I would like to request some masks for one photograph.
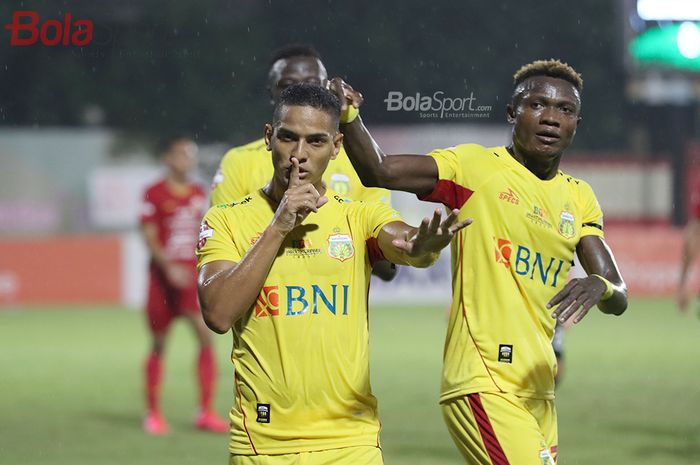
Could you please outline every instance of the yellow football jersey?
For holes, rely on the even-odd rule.
[[[312,214],[287,236],[256,301],[247,314],[234,324],[232,359],[235,366],[235,401],[230,413],[233,425],[230,451],[235,454],[280,454],[356,446],[377,446],[379,430],[376,400],[371,392],[369,374],[367,301],[372,261],[381,258],[376,239],[381,228],[388,223],[401,220],[395,210],[380,202],[349,201],[328,189],[329,202]],[[202,224],[197,254],[199,266],[217,260],[240,261],[272,220],[276,208],[259,189],[236,202],[211,207]]]
[[[273,172],[270,152],[266,148],[264,138],[243,146],[234,148],[228,151],[223,158],[212,184],[211,205],[223,204],[234,201],[263,186],[271,179]],[[387,189],[371,188],[363,186],[352,165],[344,149],[342,147],[336,159],[331,160],[324,174],[323,179],[327,186],[341,196],[355,200],[372,201],[378,200],[390,205],[390,193]]]
[[[438,165],[439,179],[433,192],[422,199],[440,202],[451,208],[461,208],[460,219],[474,217],[474,223],[457,234],[452,243],[453,299],[445,347],[441,401],[474,392],[508,392],[524,397],[550,399],[554,396],[553,380],[557,365],[551,344],[555,322],[545,304],[566,284],[568,271],[572,265],[576,246],[583,235],[603,236],[602,212],[589,184],[560,172],[551,180],[541,180],[514,159],[504,147],[486,148],[472,143],[430,153]]]

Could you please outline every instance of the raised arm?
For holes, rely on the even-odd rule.
[[[293,157],[293,169],[291,170],[289,187],[281,200],[273,219],[257,241],[239,262],[221,260],[213,261],[202,266],[199,273],[198,288],[201,308],[205,322],[209,328],[218,333],[222,334],[228,331],[236,321],[245,315],[253,305],[262,288],[285,237],[292,229],[303,221],[310,212],[315,212],[329,200],[325,196],[320,196],[313,184],[300,184],[298,161]]]
[[[577,312],[574,323],[580,322],[595,304],[602,312],[608,314],[620,315],[626,310],[628,303],[626,286],[620,274],[611,251],[603,239],[597,236],[590,235],[582,237],[577,247],[577,253],[580,262],[588,276],[584,278],[573,279],[558,293],[548,302],[548,309],[558,305],[552,316],[563,322],[567,320]]]
[[[438,259],[440,251],[449,244],[456,233],[473,222],[471,218],[458,222],[456,222],[460,210],[452,210],[445,220],[441,222],[441,208],[434,210],[433,219],[425,217],[418,228],[409,225],[401,221],[397,221],[386,224],[378,234],[378,244],[384,255],[390,262],[418,267],[427,267],[433,264]]]
[[[438,168],[432,157],[420,155],[385,155],[364,125],[361,118],[358,116],[349,123],[340,125],[340,130],[344,135],[343,144],[354,167],[363,184],[369,187],[378,187],[409,192],[424,196],[432,192],[438,180]],[[329,82],[329,88],[340,97],[343,114],[347,112],[348,104],[358,109],[362,102],[362,95],[339,78],[335,78]]]

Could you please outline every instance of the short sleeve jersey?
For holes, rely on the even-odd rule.
[[[231,411],[233,432],[229,450],[235,454],[282,454],[362,445],[377,446],[379,429],[376,400],[371,392],[369,375],[367,299],[372,260],[378,258],[377,236],[385,224],[399,220],[398,214],[384,203],[350,201],[329,190],[325,194],[331,200],[287,235],[259,294],[248,313],[234,324],[232,359],[235,366],[235,401]],[[276,208],[259,189],[236,201],[212,207],[202,223],[197,253],[199,266],[218,260],[241,261],[271,222]]]
[[[265,141],[261,139],[248,144],[231,149],[226,153],[214,178],[212,185],[211,205],[215,205],[234,201],[263,186],[271,179],[273,171],[270,154],[266,149]],[[331,160],[322,178],[328,187],[343,197],[355,200],[370,201],[379,201],[390,205],[390,192],[385,189],[364,187],[354,169],[344,149],[342,147],[336,159]]]
[[[156,225],[158,230],[158,238],[167,258],[177,261],[193,263],[196,259],[195,254],[195,249],[200,222],[206,209],[206,196],[201,186],[194,183],[189,185],[187,193],[183,195],[175,194],[168,186],[166,180],[162,180],[146,188],[143,198],[140,219],[141,224],[152,223]]]
[[[452,244],[454,279],[452,308],[446,342],[441,401],[474,392],[507,392],[530,398],[551,399],[554,395],[553,381],[557,363],[551,346],[555,322],[545,304],[565,285],[578,241],[585,235],[603,236],[602,212],[589,185],[560,171],[551,180],[541,180],[514,159],[504,147],[487,148],[472,143],[430,153],[438,165],[439,179],[433,192],[423,199],[441,202],[451,208],[461,208],[460,219],[474,217],[474,223],[456,235]]]

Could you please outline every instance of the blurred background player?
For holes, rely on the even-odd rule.
[[[683,244],[680,275],[677,293],[677,304],[681,312],[686,313],[690,298],[698,292],[689,288],[689,271],[697,256],[700,249],[700,182],[694,186],[690,199],[690,217],[684,232],[684,240]]]
[[[200,393],[200,409],[195,420],[195,427],[215,432],[228,432],[228,424],[213,413],[211,404],[216,377],[216,366],[210,333],[203,321],[199,309],[196,290],[196,258],[194,253],[201,218],[206,208],[206,196],[201,186],[191,181],[190,177],[197,164],[197,145],[189,138],[176,138],[163,141],[157,149],[168,171],[165,177],[145,190],[143,209],[140,220],[144,239],[150,254],[149,282],[146,314],[152,338],[150,352],[146,360],[145,371],[147,414],[143,425],[147,433],[159,435],[168,433],[168,425],[160,409],[160,390],[163,370],[162,365],[167,333],[173,319],[182,315],[194,328],[200,349],[197,359],[197,376]]]
[[[604,241],[602,212],[590,185],[559,170],[560,160],[575,136],[581,109],[582,78],[573,68],[557,60],[539,60],[521,67],[513,76],[513,91],[505,113],[513,131],[508,145],[488,148],[472,143],[433,151],[428,155],[384,155],[358,117],[341,127],[346,147],[364,184],[411,192],[428,201],[439,202],[476,220],[467,232],[456,234],[452,248],[453,304],[446,341],[440,402],[444,417],[455,444],[470,464],[489,465],[512,463],[520,465],[555,465],[557,456],[558,438],[554,393],[555,359],[551,344],[556,320],[580,322],[594,305],[607,314],[621,315],[627,308],[627,290],[609,248]],[[362,96],[337,77],[329,85],[349,105],[360,107]],[[565,282],[576,252],[587,276]]]
[[[212,184],[211,205],[227,203],[237,200],[263,186],[271,177],[272,167],[264,139],[261,138],[245,145],[231,149],[224,155]],[[274,53],[270,62],[267,86],[272,106],[276,103],[282,91],[294,84],[304,83],[322,85],[327,79],[327,72],[318,52],[310,45],[294,44],[283,47]],[[363,186],[342,146],[340,152],[330,163],[323,177],[324,182],[339,195],[356,200],[378,200],[390,205],[390,193],[387,189],[369,188]],[[373,274],[386,281],[393,279],[396,274],[396,266],[386,261],[378,261],[373,268]]]
[[[265,142],[273,154],[268,162],[274,168],[268,183],[236,202],[213,206],[203,220],[198,247],[200,272],[199,287],[205,321],[215,332],[224,333],[234,328],[232,360],[235,365],[236,400],[232,408],[231,465],[382,465],[377,404],[370,387],[369,370],[367,301],[372,260],[384,256],[397,263],[423,267],[433,264],[454,235],[472,221],[456,222],[458,211],[454,209],[442,223],[440,208],[417,228],[405,224],[394,210],[380,201],[349,201],[322,182],[323,171],[340,150],[342,137],[338,130],[340,104],[335,95],[320,86],[300,84],[286,89],[275,106],[273,122],[265,126]]]

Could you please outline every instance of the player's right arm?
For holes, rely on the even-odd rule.
[[[358,115],[351,123],[340,125],[341,131],[344,135],[343,144],[355,169],[363,184],[369,187],[380,187],[392,190],[399,190],[414,193],[420,196],[432,193],[438,180],[438,166],[432,157],[420,155],[386,155],[372,137]],[[340,97],[342,110],[346,110],[348,104],[359,108],[362,101],[362,96],[339,78],[334,78],[329,84],[330,89]]]
[[[304,220],[311,212],[315,212],[329,200],[319,194],[312,184],[300,182],[298,162],[296,158],[292,158],[293,167],[290,174],[290,180],[288,188],[280,202],[273,219],[257,241],[239,261],[217,260],[206,263],[199,269],[198,288],[201,308],[205,323],[212,330],[221,334],[225,333],[252,307],[264,284],[279,250],[287,234]]]
[[[679,282],[677,294],[677,302],[679,309],[683,312],[687,311],[687,307],[691,292],[688,286],[688,272],[692,263],[696,258],[700,249],[700,218],[693,218],[689,220],[684,233],[684,239]]]

